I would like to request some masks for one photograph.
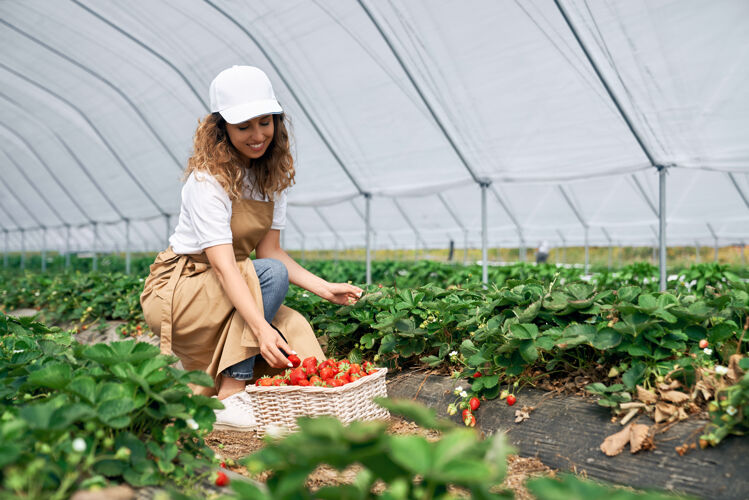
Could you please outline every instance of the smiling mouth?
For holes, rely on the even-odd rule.
[[[249,144],[250,149],[255,150],[259,150],[263,148],[264,143],[260,143],[258,144]]]

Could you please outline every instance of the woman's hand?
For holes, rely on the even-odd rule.
[[[258,340],[260,349],[260,353],[269,365],[274,368],[291,368],[292,365],[281,350],[282,349],[288,354],[296,354],[273,327],[266,322],[262,327],[254,329],[255,336]]]
[[[362,295],[363,289],[347,283],[327,283],[326,288],[326,293],[322,297],[333,303],[343,305],[351,305],[356,303]]]

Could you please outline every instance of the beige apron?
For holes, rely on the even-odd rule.
[[[212,388],[193,386],[194,392],[210,396],[215,395],[223,369],[260,353],[256,337],[227,297],[205,254],[177,255],[171,247],[160,253],[152,265],[140,300],[146,321],[153,332],[160,337],[161,353],[174,353],[180,358],[185,370],[203,370],[214,379],[216,386]],[[231,230],[233,237],[233,248],[238,267],[247,284],[259,310],[263,311],[262,296],[258,278],[249,256],[269,230],[272,222],[274,203],[246,199],[232,202]],[[301,357],[314,356],[322,360],[324,355],[310,325],[299,312],[282,305],[272,321],[273,325],[281,331],[292,349]],[[255,366],[255,377],[274,371],[260,356]]]

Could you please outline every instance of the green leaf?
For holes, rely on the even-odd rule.
[[[531,363],[535,362],[538,357],[538,354],[535,343],[531,340],[525,340],[521,342],[519,347],[519,351],[522,357],[527,363]]]
[[[478,350],[470,339],[467,339],[462,342],[460,347],[460,351],[463,356],[467,358],[479,352]]]
[[[57,362],[53,361],[46,364],[39,370],[32,372],[28,378],[28,383],[34,386],[42,387],[46,387],[59,390],[64,388],[70,381],[72,377],[72,370],[71,365],[67,363]]]
[[[600,350],[604,350],[613,348],[619,345],[622,340],[622,335],[612,328],[606,327],[596,333],[592,343],[593,347]]]
[[[708,333],[708,338],[710,342],[714,344],[723,342],[738,335],[738,328],[736,324],[732,322],[724,322],[710,329]]]
[[[414,321],[410,318],[404,318],[396,321],[394,325],[397,330],[403,333],[413,333],[416,327]]]
[[[67,389],[68,390],[78,395],[90,403],[94,403],[96,398],[96,384],[93,378],[88,376],[79,376],[75,378],[68,384]]]
[[[635,362],[624,374],[622,377],[622,380],[625,386],[629,389],[634,389],[637,384],[641,381],[645,373],[646,369],[645,363],[641,362]]]
[[[135,407],[133,400],[129,398],[125,398],[121,399],[113,399],[105,401],[98,406],[97,411],[98,418],[104,423],[107,423],[108,420],[124,415],[131,411]]]
[[[527,323],[523,324],[514,324],[510,326],[511,337],[518,339],[533,339],[537,338],[538,334],[538,327],[534,324]]]
[[[638,299],[638,306],[643,310],[647,312],[653,312],[657,307],[657,303],[656,299],[653,295],[649,294],[641,294]]]
[[[635,286],[627,286],[617,289],[617,297],[619,301],[624,302],[633,302],[636,297],[642,292],[642,288]]]
[[[39,429],[46,430],[52,428],[50,426],[53,414],[57,408],[58,404],[55,400],[49,400],[44,402],[22,407],[19,411],[19,416],[25,421],[26,421],[31,429]]]
[[[449,462],[460,459],[461,455],[475,445],[475,433],[471,430],[464,428],[457,428],[445,434],[437,443],[433,451],[433,460],[435,472],[438,473]]]
[[[113,459],[104,459],[97,462],[94,466],[94,470],[99,474],[109,477],[116,477],[122,475],[127,467],[126,463],[122,461]]]
[[[433,472],[430,476],[441,481],[447,482],[466,483],[482,483],[488,481],[491,477],[491,472],[488,465],[485,461],[476,459],[462,459],[453,461],[445,465],[441,470]]]
[[[80,421],[84,422],[95,416],[96,414],[93,408],[86,404],[80,403],[73,403],[75,404],[66,405],[59,408],[52,415],[50,423],[50,427],[57,429],[67,428],[74,423]]]
[[[393,436],[390,440],[390,455],[393,461],[405,469],[415,474],[419,474],[426,475],[430,470],[432,462],[432,450],[430,445],[424,438],[414,435],[408,435],[406,436]]]

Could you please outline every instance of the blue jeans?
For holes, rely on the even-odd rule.
[[[289,287],[288,270],[282,262],[276,259],[265,258],[253,260],[254,267],[258,276],[261,289],[265,320],[270,324],[284,300]],[[221,374],[227,377],[239,380],[250,380],[253,376],[254,365],[257,355],[240,362],[225,369]]]

